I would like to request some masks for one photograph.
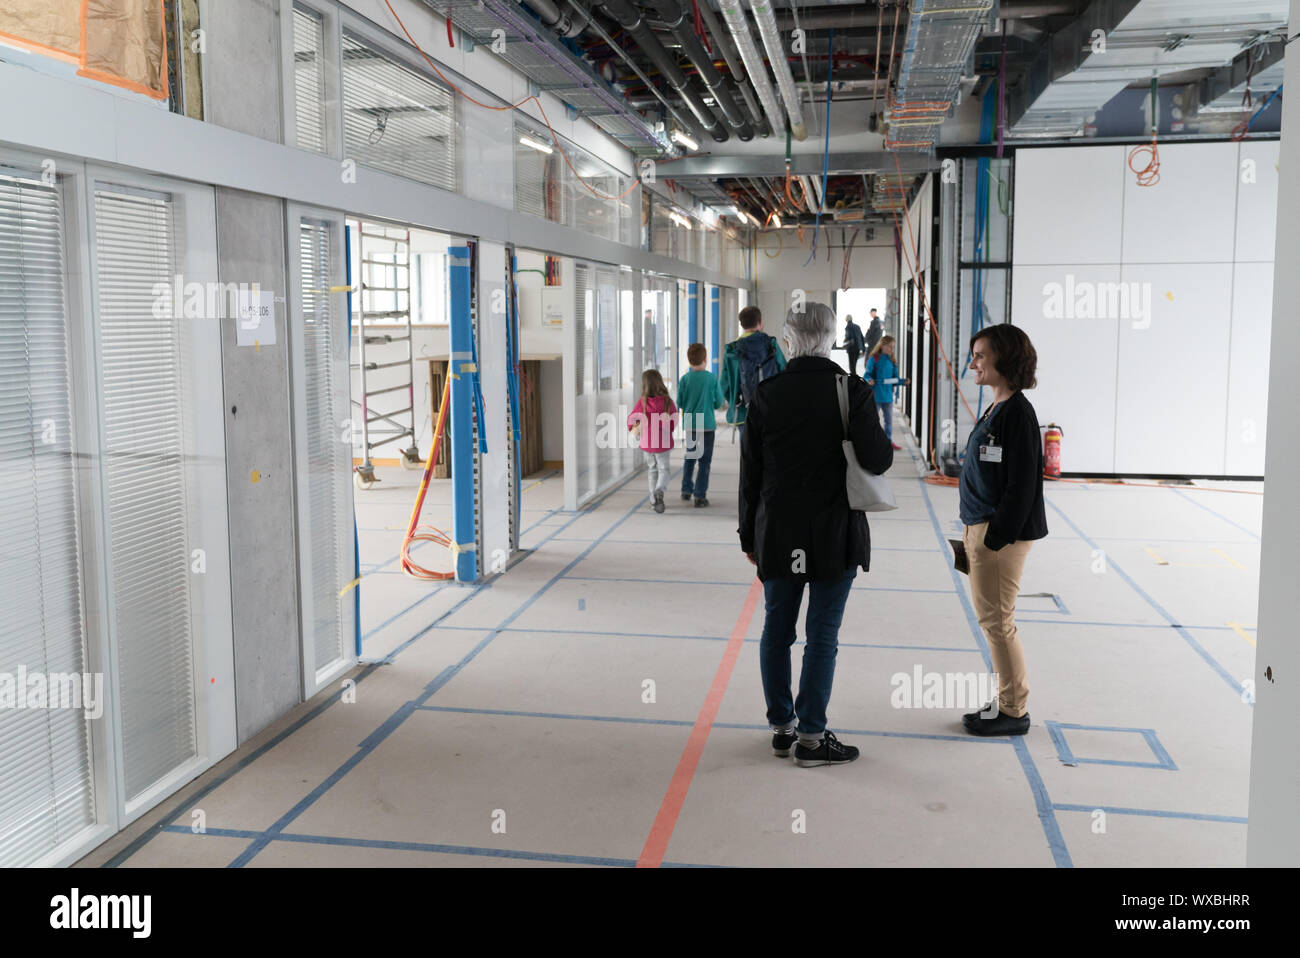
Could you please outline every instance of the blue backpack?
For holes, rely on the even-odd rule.
[[[752,403],[759,383],[781,371],[777,357],[776,342],[774,337],[758,332],[740,339],[736,345],[739,373],[739,405],[747,406]]]

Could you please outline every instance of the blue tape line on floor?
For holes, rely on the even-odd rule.
[[[1015,736],[1013,743],[1034,799],[1038,815],[1053,858],[1058,867],[1074,867],[1045,786],[1022,736]],[[994,670],[986,641],[960,575],[948,562],[954,588],[960,599],[968,624],[981,652],[987,669],[991,674]],[[920,486],[938,543],[938,550],[944,554],[946,564],[949,547],[936,513],[924,480],[918,477],[916,481]]]
[[[404,704],[364,741],[353,755],[267,830],[265,835],[253,841],[228,867],[244,867],[295,819],[308,809],[366,757],[411,714],[468,664],[507,627],[568,572],[584,559],[601,541],[644,506],[649,499],[647,494],[639,500],[598,539],[538,589],[519,607],[457,663],[447,668],[425,688],[420,697]],[[402,649],[436,626],[430,625],[398,648]],[[467,599],[477,595],[481,588],[489,586],[490,582],[474,590]],[[630,476],[623,483],[634,477]]]
[[[1054,805],[1055,809],[1062,811],[1092,813],[1100,809],[1107,814],[1146,816],[1163,818],[1228,823],[1245,825],[1249,823],[1246,817],[1133,808],[1099,805],[1093,806],[1078,804],[1059,803]]]
[[[1187,628],[1180,624],[1126,572],[1107,554],[1106,559],[1106,567],[1112,570],[1177,631],[1187,644],[1241,697],[1244,691],[1242,684],[1229,673],[1190,633]],[[1090,538],[1053,502],[1048,499],[1047,503],[1075,533],[1095,550],[1102,551],[1094,540]],[[1247,703],[1253,708],[1255,704],[1251,701]]]
[[[299,833],[279,833],[267,841],[306,844],[487,857],[545,862],[560,864],[577,864],[616,867],[635,867],[636,859],[620,859],[568,854],[526,851],[473,846],[315,835]],[[206,829],[202,834],[217,837],[246,838],[263,838],[264,833],[218,827]],[[666,867],[694,868],[701,867],[723,867],[688,863],[666,863]],[[183,826],[169,826],[164,830],[178,834],[192,834],[191,829]]]

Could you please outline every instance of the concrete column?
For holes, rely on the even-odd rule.
[[[217,194],[218,273],[222,283],[257,284],[275,294],[275,344],[238,347],[235,320],[222,322],[222,370],[224,394],[237,729],[241,744],[301,701],[300,629],[287,333],[284,204],[278,199],[219,187]]]

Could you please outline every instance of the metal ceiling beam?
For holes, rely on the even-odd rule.
[[[864,27],[876,27],[882,23],[891,24],[893,13],[886,13],[878,3],[874,9],[866,9],[865,5],[829,10],[805,11],[798,16],[799,26],[806,30],[817,30],[833,28],[837,30]],[[1039,2],[1019,0],[1002,0],[998,13],[999,19],[1013,20],[1077,14],[1081,5],[1077,0],[1057,0],[1053,2]],[[776,15],[778,28],[788,30],[795,28],[795,15],[785,11],[778,11]]]
[[[689,177],[706,177],[711,178],[785,176],[785,160],[782,154],[765,155],[721,155],[687,156],[661,165],[660,175],[678,180]],[[895,173],[897,161],[904,175],[915,175],[939,169],[939,160],[923,155],[900,155],[884,151],[831,153],[829,157],[829,174]],[[823,170],[823,156],[809,153],[791,156],[791,172],[795,175],[821,175]]]
[[[1244,86],[1249,76],[1257,75],[1284,59],[1287,44],[1280,37],[1277,41],[1269,43],[1264,51],[1252,64],[1251,60],[1254,50],[1243,51],[1231,63],[1220,68],[1201,80],[1199,86],[1199,105],[1210,104],[1229,93]]]

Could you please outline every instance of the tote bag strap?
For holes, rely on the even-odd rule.
[[[838,399],[844,439],[849,439],[849,417],[847,387],[847,377],[842,374],[837,374],[836,378]]]

